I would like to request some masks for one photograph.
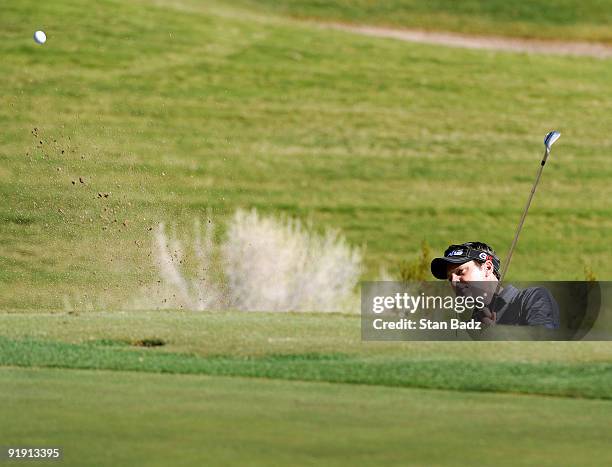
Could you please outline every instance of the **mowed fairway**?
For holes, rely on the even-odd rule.
[[[612,401],[573,400],[527,396],[495,395],[402,389],[321,383],[304,383],[181,375],[177,376],[129,373],[0,368],[0,390],[5,404],[0,435],[4,443],[57,445],[64,448],[64,464],[69,465],[347,465],[477,465],[600,466],[612,463],[612,452],[609,447],[609,421],[612,414]]]
[[[608,343],[589,342],[541,343],[502,342],[460,343],[403,343],[359,342],[359,316],[334,314],[135,312],[125,313],[41,314],[5,314],[0,316],[0,396],[4,409],[0,436],[4,444],[62,446],[66,465],[442,465],[608,465],[612,459],[609,443],[609,421],[612,414],[612,355]],[[164,346],[144,349],[140,344],[146,339],[166,342]]]
[[[612,346],[603,342],[360,342],[360,320],[358,316],[320,314],[151,312],[147,313],[87,313],[83,315],[5,315],[0,317],[3,331],[0,337],[0,365],[7,366],[113,370],[222,376],[245,376],[278,379],[469,391],[533,394],[612,400]],[[146,348],[146,342],[163,344]]]

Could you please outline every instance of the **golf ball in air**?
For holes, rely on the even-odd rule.
[[[44,44],[46,41],[46,35],[43,31],[39,30],[34,33],[34,40],[39,44]]]

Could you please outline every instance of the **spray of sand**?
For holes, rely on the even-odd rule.
[[[311,225],[307,225],[295,219],[262,216],[255,210],[248,211],[238,210],[228,223],[223,241],[218,244],[214,242],[215,227],[210,218],[203,226],[199,221],[195,222],[192,238],[187,239],[167,234],[165,226],[161,223],[154,233],[154,248],[160,280],[156,293],[148,292],[149,308],[177,308],[195,310],[294,311],[355,311],[358,305],[355,289],[361,273],[362,253],[358,248],[351,247],[337,231],[329,230],[321,234],[316,233]]]

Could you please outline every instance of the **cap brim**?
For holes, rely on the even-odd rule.
[[[471,258],[459,257],[443,257],[439,258],[432,259],[431,267],[431,271],[434,277],[438,279],[445,280],[447,279],[447,268],[448,264],[462,264],[468,262],[472,260]]]

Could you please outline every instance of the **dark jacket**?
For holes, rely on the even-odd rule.
[[[511,285],[505,285],[492,306],[492,309],[497,312],[496,320],[496,324],[519,325],[542,326],[551,329],[557,329],[560,325],[560,314],[558,305],[552,295],[546,288],[540,287],[531,287],[521,290]]]

